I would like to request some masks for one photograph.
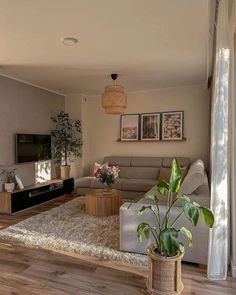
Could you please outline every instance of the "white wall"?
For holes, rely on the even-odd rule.
[[[80,94],[77,95],[65,96],[65,111],[69,113],[72,119],[77,119],[81,120],[82,124],[82,128],[84,131],[87,122],[86,117],[85,119],[83,115],[85,111],[85,110],[83,106],[84,98],[84,96]],[[84,141],[83,139],[82,154],[82,158],[76,159],[75,158],[71,164],[71,170],[70,175],[75,178],[82,177],[84,173],[83,169],[84,167],[84,162],[86,151],[86,145]],[[83,138],[86,133],[82,132]]]
[[[15,133],[29,133],[48,134],[52,126],[50,117],[54,112],[60,109],[64,109],[64,97],[14,80],[6,78],[1,76],[0,79],[0,165],[11,164],[15,162]],[[22,180],[25,185],[32,185],[35,181],[35,166],[32,162],[28,164],[23,164],[17,165],[18,168],[17,173],[21,176]]]
[[[209,91],[205,89],[202,85],[197,86],[180,87],[128,93],[128,105],[126,113],[135,113],[156,112],[182,110],[186,113],[184,123],[186,142],[117,142],[120,130],[120,116],[105,114],[101,106],[101,100],[100,96],[92,97],[88,97],[85,103],[87,110],[82,124],[86,124],[86,131],[87,138],[86,143],[89,154],[85,160],[85,171],[91,170],[95,161],[101,162],[104,156],[114,155],[157,156],[182,156],[189,157],[193,160],[199,158],[203,159],[208,167],[209,161],[209,149],[210,99]]]

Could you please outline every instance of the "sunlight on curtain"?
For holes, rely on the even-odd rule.
[[[214,79],[212,103],[211,141],[211,208],[215,215],[215,224],[213,228],[210,232],[209,255],[208,260],[208,278],[214,280],[221,280],[226,279],[228,266],[229,244],[229,199],[228,156],[228,103],[229,81],[229,63],[230,59],[229,40],[229,28],[228,5],[228,0],[220,0],[218,10],[216,41],[216,56],[214,72]]]

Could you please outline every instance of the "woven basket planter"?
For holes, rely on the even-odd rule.
[[[149,277],[147,282],[147,286],[150,293],[154,295],[174,295],[181,294],[184,287],[182,282],[181,267],[181,261],[184,253],[179,253],[175,256],[166,258],[158,255],[154,253],[155,245],[151,245],[147,248],[147,252],[149,259]]]

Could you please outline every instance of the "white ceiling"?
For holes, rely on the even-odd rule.
[[[109,74],[113,72],[120,74],[120,83],[124,85],[127,91],[141,90],[195,84],[205,83],[207,79],[208,8],[208,0],[83,0],[0,0],[0,57],[1,73],[64,94],[84,93],[90,95],[99,94],[103,91],[105,84],[110,82]],[[61,39],[67,36],[76,36],[80,41],[73,47],[66,47],[61,43]]]

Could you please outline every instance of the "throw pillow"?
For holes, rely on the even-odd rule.
[[[192,163],[186,176],[181,186],[180,191],[181,194],[190,194],[194,192],[198,188],[202,185],[203,185],[205,177],[205,171],[204,164],[202,160],[198,160],[193,163]]]

